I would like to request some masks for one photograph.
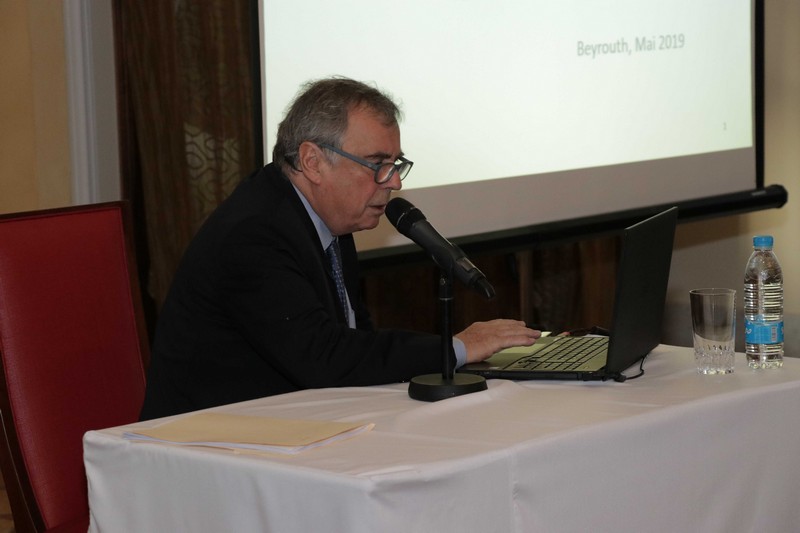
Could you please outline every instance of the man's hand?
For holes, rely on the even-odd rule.
[[[476,322],[454,336],[464,343],[466,349],[467,363],[480,362],[503,349],[516,346],[530,346],[541,336],[541,332],[528,328],[523,321],[504,319],[497,319],[486,322]]]

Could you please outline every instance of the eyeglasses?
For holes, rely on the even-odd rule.
[[[374,172],[374,181],[378,184],[382,184],[388,182],[396,172],[402,181],[408,174],[413,166],[413,162],[401,156],[393,163],[388,163],[376,164],[334,147],[328,144],[320,143],[320,147],[326,149],[357,163],[373,170]]]

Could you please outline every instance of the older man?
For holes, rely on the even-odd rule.
[[[349,79],[335,78],[309,83],[297,97],[279,128],[272,163],[241,183],[207,220],[187,249],[162,310],[155,337],[142,420],[307,388],[367,385],[403,381],[417,375],[441,371],[440,339],[437,335],[395,330],[374,330],[359,296],[357,255],[351,233],[376,227],[393,190],[399,189],[412,164],[401,151],[398,107],[385,95],[371,86]],[[481,361],[505,347],[533,344],[540,334],[518,321],[501,319],[473,324],[453,338],[458,363]]]

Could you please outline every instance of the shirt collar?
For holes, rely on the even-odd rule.
[[[292,186],[297,193],[314,225],[321,243],[323,250],[327,249],[330,244],[334,240],[334,236],[319,216],[313,209],[306,198],[298,188],[293,183]]]

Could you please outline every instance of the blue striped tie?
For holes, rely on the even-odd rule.
[[[349,323],[349,311],[347,303],[346,291],[340,259],[340,252],[337,238],[334,238],[333,240],[326,250],[326,254],[331,264],[333,276],[341,306],[344,314],[345,321]]]

